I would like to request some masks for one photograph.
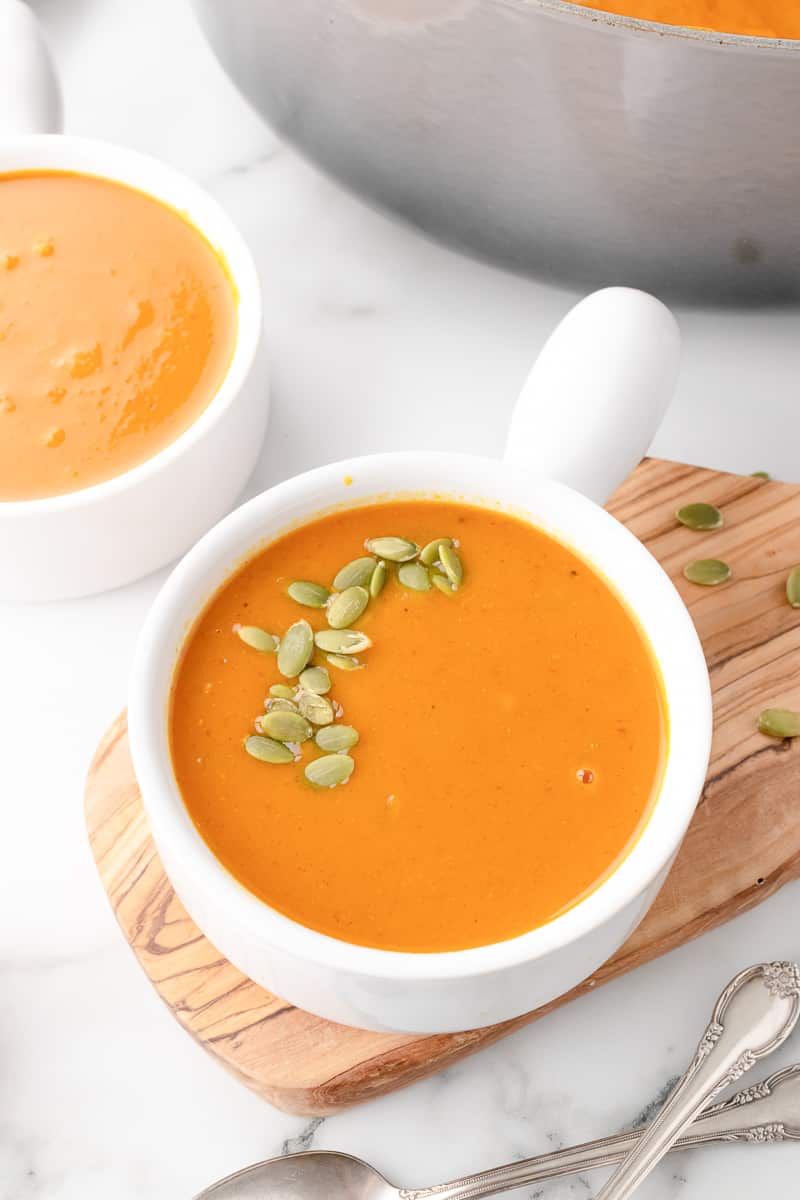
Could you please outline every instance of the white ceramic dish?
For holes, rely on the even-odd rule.
[[[450,1031],[495,1023],[545,1003],[584,979],[618,948],[651,904],[691,819],[704,780],[710,747],[711,713],[707,668],[692,621],[671,582],[643,545],[598,505],[630,470],[647,447],[673,389],[678,357],[678,334],[670,313],[649,296],[624,289],[611,289],[588,298],[567,317],[546,346],[519,400],[505,462],[448,453],[381,454],[323,467],[276,486],[238,509],[202,539],[176,568],[154,604],[141,635],[130,688],[129,725],[134,764],[158,848],[176,891],[201,929],[246,974],[291,1002],[335,1021],[369,1028],[426,1032]],[[575,549],[613,583],[641,622],[662,669],[670,722],[670,742],[662,789],[647,827],[625,861],[594,893],[548,925],[503,943],[452,953],[416,954],[390,952],[347,944],[292,922],[246,891],[211,854],[187,815],[173,777],[168,746],[168,700],[174,668],[192,621],[241,560],[290,524],[339,502],[357,503],[378,494],[407,492],[446,492],[480,504],[509,506]],[[580,484],[592,499],[554,479]]]
[[[15,601],[41,601],[80,595],[123,585],[177,558],[231,507],[255,465],[265,432],[269,409],[267,389],[245,386],[259,343],[262,324],[260,288],[256,269],[246,243],[223,209],[199,186],[174,169],[138,152],[92,140],[41,133],[12,138],[4,121],[0,130],[0,173],[23,170],[58,170],[95,175],[130,185],[183,212],[225,259],[238,296],[238,328],[234,353],[224,379],[207,408],[182,435],[148,460],[108,481],[64,495],[23,501],[0,501],[0,599]],[[10,0],[0,0],[0,32],[14,38],[21,64],[11,120],[28,130],[58,123],[58,94],[31,11]]]

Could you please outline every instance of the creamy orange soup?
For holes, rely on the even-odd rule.
[[[224,376],[233,353],[237,322],[235,293],[223,262],[199,232],[177,212],[136,190],[99,178],[55,171],[0,175],[0,500],[30,499],[73,491],[111,478],[148,459],[184,432],[208,405]]]
[[[520,519],[478,507],[423,500],[351,508],[310,522],[273,542],[229,580],[196,623],[176,672],[170,718],[173,765],[185,804],[202,837],[227,869],[266,903],[305,925],[353,943],[404,951],[454,950],[508,939],[549,921],[598,886],[630,849],[645,822],[660,782],[667,733],[660,677],[640,628],[609,585],[568,549]],[[389,533],[422,545],[445,534],[455,540],[464,575],[456,591],[441,565],[402,567],[387,562],[385,586],[347,630],[372,641],[346,670],[317,646],[311,659],[329,672],[333,724],[308,730],[353,728],[359,739],[345,754],[354,764],[348,782],[316,788],[304,773],[326,756],[311,739],[290,746],[286,762],[262,762],[244,749],[245,738],[263,738],[263,721],[304,701],[295,679],[282,676],[271,636],[303,620],[319,634],[337,609],[302,607],[286,591],[297,580],[329,586],[343,564],[366,554],[365,539]],[[426,577],[441,576],[444,582],[418,592]]]
[[[741,35],[793,39],[800,38],[800,5],[794,0],[574,0],[583,6],[632,17],[667,24],[700,28]]]

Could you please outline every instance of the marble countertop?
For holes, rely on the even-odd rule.
[[[82,785],[91,753],[104,728],[125,702],[126,680],[138,628],[164,574],[107,595],[42,608],[0,606],[0,793],[4,809],[0,861],[0,1200],[185,1200],[213,1179],[259,1158],[310,1146],[345,1149],[370,1159],[400,1184],[418,1185],[617,1130],[646,1116],[688,1055],[721,984],[751,960],[799,955],[796,885],[730,925],[555,1014],[432,1079],[347,1114],[311,1122],[274,1111],[227,1076],[180,1031],[154,995],[122,942],[95,873],[82,822]],[[254,247],[264,288],[273,391],[272,426],[250,493],[301,469],[358,451],[424,446],[499,453],[512,401],[539,346],[575,295],[464,260],[364,207],[282,146],[237,96],[206,49],[185,0],[38,0],[63,78],[67,130],[115,140],[164,157],[202,180],[230,211]],[[680,311],[687,352],[678,393],[652,449],[665,456],[746,472],[766,468],[779,478],[800,480],[800,348],[796,312]],[[800,1170],[800,1148],[731,1146],[672,1157],[640,1192],[650,1200],[790,1195]],[[552,1200],[592,1195],[595,1179],[575,1178],[529,1193]],[[776,1065],[800,1056],[798,1042],[775,1057]]]

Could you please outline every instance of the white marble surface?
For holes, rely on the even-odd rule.
[[[518,1034],[491,1050],[407,1091],[319,1124],[277,1113],[230,1079],[178,1029],[151,991],[122,942],[94,872],[82,821],[82,783],[93,745],[125,699],[126,678],[137,628],[161,580],[155,577],[110,595],[44,608],[0,607],[0,798],[4,809],[0,860],[0,1200],[184,1200],[219,1175],[287,1148],[338,1146],[369,1158],[400,1183],[419,1184],[618,1129],[634,1121],[681,1066],[720,986],[740,967],[763,957],[800,955],[795,886],[755,912]],[[252,243],[264,283],[274,396],[273,423],[251,492],[312,464],[360,450],[425,446],[500,451],[505,417],[530,360],[572,295],[460,259],[363,207],[279,144],[236,95],[206,50],[183,0],[39,0],[63,76],[68,130],[114,139],[165,157],[203,180],[229,209]],[[661,454],[743,471],[768,468],[778,477],[800,479],[797,314],[693,312],[680,313],[687,349],[679,392],[653,448]],[[729,1147],[672,1158],[640,1193],[651,1200],[793,1196],[800,1167],[800,1147]],[[559,1182],[530,1194],[551,1200],[592,1195],[595,1180]],[[798,1040],[777,1061],[800,1057]]]

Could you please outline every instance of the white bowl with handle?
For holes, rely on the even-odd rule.
[[[32,11],[18,0],[0,0],[0,68],[7,57],[14,70],[0,71],[0,174],[21,171],[65,171],[96,176],[128,185],[183,213],[223,257],[231,277],[237,305],[237,334],[230,364],[211,402],[183,434],[148,459],[109,480],[66,494],[28,500],[0,501],[0,599],[8,601],[44,601],[81,595],[119,586],[151,572],[181,555],[232,506],[256,464],[269,414],[268,386],[246,386],[259,345],[262,323],[260,286],[254,262],[244,239],[220,205],[194,181],[154,158],[101,141],[60,135],[60,92],[49,54]]]
[[[707,667],[692,621],[670,579],[642,544],[600,506],[644,454],[671,395],[677,372],[679,337],[672,315],[654,298],[628,289],[609,289],[588,297],[565,318],[544,349],[518,401],[504,461],[445,452],[371,455],[319,468],[279,484],[242,506],[209,532],[176,567],[152,608],[141,635],[130,685],[129,726],[134,764],[148,818],[167,873],[193,919],[220,951],[248,976],[294,1004],[337,1022],[381,1030],[444,1032],[494,1024],[545,1004],[586,978],[617,950],[651,905],[685,833],[703,785],[710,750],[711,708]],[[660,791],[645,829],[624,860],[596,890],[564,914],[526,934],[492,945],[444,953],[399,953],[349,944],[309,929],[280,914],[245,889],[215,858],[191,822],[174,779],[168,743],[168,704],[175,668],[192,623],[234,570],[270,537],[330,506],[412,493],[449,493],[481,505],[509,507],[574,550],[611,582],[637,617],[661,668],[669,723],[669,743]]]

